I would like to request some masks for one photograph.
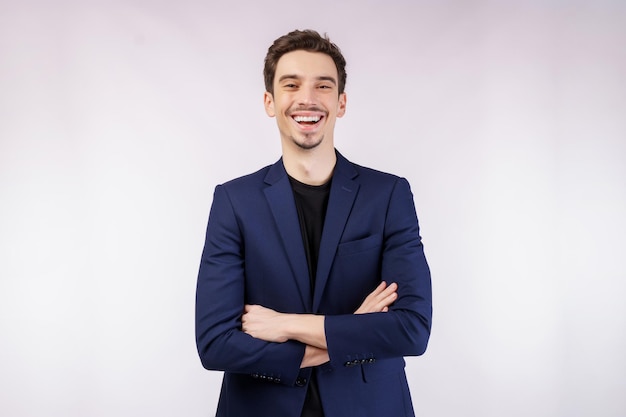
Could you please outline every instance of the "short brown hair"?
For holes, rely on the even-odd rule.
[[[273,85],[277,64],[279,60],[284,54],[298,50],[304,50],[310,52],[318,52],[326,54],[332,58],[337,69],[338,75],[338,90],[340,95],[344,92],[347,75],[345,70],[346,62],[340,50],[335,44],[331,42],[327,35],[322,36],[317,32],[313,30],[295,30],[275,40],[268,50],[265,60],[264,71],[263,70],[266,91],[273,94]]]

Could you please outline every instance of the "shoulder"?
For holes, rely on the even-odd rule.
[[[406,180],[399,176],[388,172],[384,172],[373,168],[364,166],[350,161],[338,153],[338,167],[342,173],[344,175],[349,177],[363,185],[370,185],[376,187],[392,187],[399,182],[406,182]]]
[[[356,179],[360,186],[360,190],[369,199],[379,199],[387,201],[391,201],[396,196],[403,195],[412,196],[411,187],[406,179],[394,174],[358,165],[355,165],[355,168],[359,174]]]
[[[218,185],[218,187],[221,187],[234,191],[241,189],[245,189],[257,186],[263,183],[266,176],[268,172],[272,165],[268,165],[252,173],[235,178],[223,183]]]
[[[359,197],[367,201],[371,204],[373,201],[388,202],[399,198],[412,201],[413,196],[410,185],[406,178],[387,172],[353,163],[341,156],[340,170],[343,184],[351,184],[359,186]]]
[[[235,178],[217,185],[215,188],[213,196],[213,206],[224,204],[236,212],[240,212],[240,210],[247,210],[250,208],[258,207],[259,201],[263,200],[263,190],[266,186],[264,180],[271,166],[266,166],[255,172]]]
[[[362,166],[357,164],[353,164],[360,177],[364,179],[378,181],[384,183],[394,183],[403,178],[394,174],[386,172],[381,171],[373,168]]]

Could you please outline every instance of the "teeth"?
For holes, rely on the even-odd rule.
[[[313,122],[315,123],[319,121],[320,120],[320,116],[294,116],[294,120],[297,122]]]

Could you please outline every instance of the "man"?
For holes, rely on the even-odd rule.
[[[334,149],[334,122],[346,113],[345,61],[337,46],[313,31],[294,31],[274,41],[265,58],[265,111],[277,120],[283,155],[279,161],[254,173],[216,187],[198,279],[196,307],[196,335],[199,354],[204,368],[225,371],[217,415],[235,417],[294,417],[315,416],[338,417],[393,417],[414,415],[404,368],[404,356],[422,354],[426,348],[431,326],[431,296],[430,275],[423,251],[411,192],[407,180],[352,164]]]

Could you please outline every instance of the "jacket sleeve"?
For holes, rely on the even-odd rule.
[[[351,366],[361,363],[373,362],[382,359],[421,355],[425,352],[431,330],[432,302],[430,272],[426,261],[419,233],[419,228],[412,195],[408,182],[404,179],[398,179],[391,195],[385,219],[381,274],[381,279],[389,283],[394,282],[398,283],[398,298],[386,313],[378,313],[325,316],[325,330],[329,354],[332,366]]]
[[[224,186],[216,186],[206,234],[206,239],[199,270],[196,293],[196,309],[195,318],[197,347],[202,364],[207,369],[249,374],[253,377],[257,377],[282,384],[293,385],[298,375],[304,352],[304,345],[298,342],[272,343],[253,338],[241,330],[241,316],[244,310],[245,298],[244,246],[243,237],[237,221],[236,215]]]

